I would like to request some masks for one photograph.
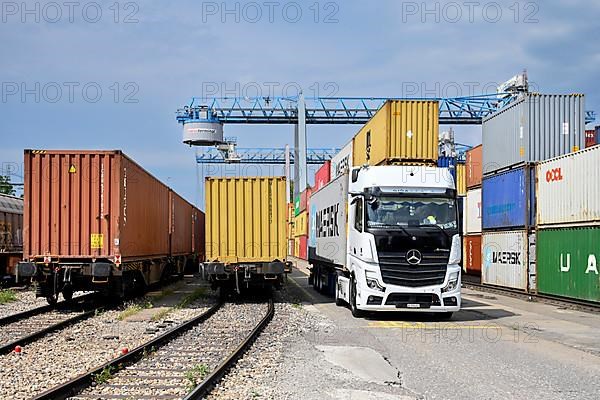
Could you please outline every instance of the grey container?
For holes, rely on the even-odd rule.
[[[499,170],[524,163],[531,163],[544,160],[572,152],[583,148],[585,139],[585,103],[583,94],[559,95],[528,93],[522,95],[514,102],[500,111],[484,119],[482,128],[483,138],[483,174],[488,175]]]

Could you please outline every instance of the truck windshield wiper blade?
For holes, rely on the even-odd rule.
[[[420,225],[423,227],[432,227],[436,228],[444,233],[447,238],[451,241],[451,238],[447,231],[436,224],[432,224],[430,225]]]
[[[367,226],[371,228],[392,228],[397,229],[402,231],[408,236],[410,236],[409,232],[402,226],[393,224],[389,224],[377,222],[369,222],[368,221]]]

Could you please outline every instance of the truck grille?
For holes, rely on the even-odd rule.
[[[391,254],[379,254],[379,263],[384,283],[401,286],[410,287],[417,287],[435,285],[439,285],[443,283],[445,279],[449,254],[422,253],[422,259],[420,263],[416,265],[408,264],[405,251]]]

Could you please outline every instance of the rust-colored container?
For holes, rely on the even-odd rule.
[[[194,254],[200,254],[203,246],[199,243],[204,243],[203,237],[204,223],[204,214],[198,210],[175,192],[170,191],[170,255],[175,256]]]
[[[464,248],[463,253],[463,263],[466,274],[471,275],[481,276],[481,267],[482,255],[481,246],[482,236],[479,234],[475,235],[467,235],[463,237]]]
[[[331,171],[331,161],[327,160],[317,171],[315,174],[315,184],[314,191],[317,191],[324,186],[330,181]]]
[[[467,188],[472,188],[481,186],[482,182],[483,165],[482,162],[482,144],[467,151],[466,156],[466,184]]]
[[[194,229],[193,230],[194,234],[193,241],[193,253],[198,256],[198,261],[201,262],[205,260],[206,253],[205,250],[205,213],[194,207],[193,212],[194,217],[193,218]]]
[[[48,256],[62,260],[69,259],[106,259],[112,262],[118,254],[123,262],[170,256],[171,246],[176,254],[181,254],[191,249],[191,206],[178,196],[170,208],[170,189],[120,151],[47,151],[25,150],[25,165],[24,258],[33,259]],[[170,239],[171,229],[175,229],[175,240]]]
[[[597,144],[596,132],[597,131],[593,129],[591,130],[585,130],[585,148],[591,147]]]

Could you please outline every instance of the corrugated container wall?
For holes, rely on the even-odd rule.
[[[591,130],[586,130],[585,133],[585,148],[588,148],[593,146],[597,144],[596,132],[597,131],[593,129]]]
[[[206,178],[205,184],[206,204],[206,244],[207,260],[229,263],[246,262],[267,262],[285,259],[287,243],[286,238],[286,220],[285,177],[263,177],[255,178],[247,177],[245,178]]]
[[[186,255],[194,252],[193,249],[197,247],[194,241],[195,237],[194,232],[194,207],[181,197],[174,192],[170,190],[170,237],[171,255]]]
[[[588,224],[600,222],[600,145],[541,163],[537,167],[538,178],[537,187],[537,221],[539,225],[570,224]]]
[[[205,260],[205,213],[194,207],[194,240],[195,246],[192,252],[199,256],[199,261],[201,262]]]
[[[474,234],[481,233],[482,229],[482,202],[481,197],[482,189],[480,188],[478,189],[472,189],[467,191],[465,210],[466,218],[465,217],[466,222],[464,231],[468,234]]]
[[[24,255],[30,257],[50,255],[66,258],[109,258],[119,253],[123,260],[138,258],[169,256],[169,188],[119,151],[45,151],[25,150],[25,176]]]
[[[466,152],[466,184],[467,188],[472,188],[481,186],[482,180],[483,165],[482,160],[482,144],[473,148]]]
[[[449,168],[452,175],[456,180],[456,169],[457,161],[456,157],[440,156],[437,161],[437,165],[438,167]]]
[[[16,197],[0,194],[0,252],[5,252],[22,251],[23,245],[23,216],[24,200]]]
[[[481,247],[482,241],[482,234],[476,235],[467,235],[463,237],[464,242],[463,257],[463,268],[466,274],[471,275],[477,276],[481,276],[481,259],[482,251]]]
[[[296,237],[308,235],[308,211],[304,211],[294,218],[294,236]]]
[[[483,178],[482,185],[482,230],[505,229],[516,228],[535,225],[535,168],[527,166]]]
[[[300,205],[300,201],[301,197],[300,194],[299,194],[295,196],[294,201],[294,215],[296,216],[301,212]]]
[[[330,177],[330,181],[335,179],[339,176],[347,172],[352,168],[353,164],[353,159],[352,150],[353,142],[352,140],[344,146],[337,154],[333,156],[331,160]]]
[[[585,103],[583,95],[548,95],[532,94],[522,94],[518,100],[483,120],[482,130],[483,138],[483,174],[485,175],[504,168],[522,163],[533,163],[582,149],[584,145],[585,115]]]
[[[312,192],[312,188],[306,188],[300,195],[299,211],[300,213],[306,211],[309,203],[309,199]]]
[[[466,196],[467,192],[466,179],[466,165],[463,163],[458,163],[456,166],[456,183],[455,181],[457,193],[460,196]]]
[[[316,191],[327,184],[330,180],[331,172],[331,161],[327,160],[317,171],[315,174],[315,186],[312,190]]]
[[[518,289],[527,290],[528,286],[528,238],[526,230],[519,231],[499,232],[484,232],[482,236],[482,283]]]
[[[598,245],[600,241],[600,227],[580,227],[576,228],[544,229],[538,231],[537,244],[537,282],[538,292],[546,294],[555,295],[596,302],[600,302],[600,290],[599,269],[600,249]]]
[[[383,165],[394,162],[437,162],[438,154],[439,114],[439,105],[437,101],[402,101],[395,100],[386,102],[355,136],[353,140],[353,165]]]

